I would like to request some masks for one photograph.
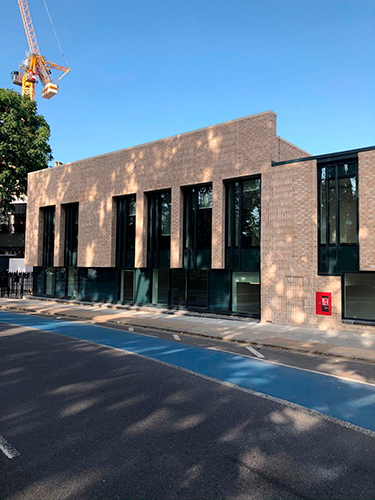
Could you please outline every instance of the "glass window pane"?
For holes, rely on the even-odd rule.
[[[54,262],[54,243],[55,221],[55,207],[49,207],[43,209],[43,258],[43,266],[48,267],[53,266]]]
[[[330,180],[329,183],[329,243],[336,243],[336,201],[335,184],[335,180]]]
[[[211,249],[211,241],[212,219],[212,208],[207,209],[202,209],[198,211],[198,216],[197,239],[197,249]]]
[[[233,201],[233,184],[231,183],[227,185],[226,190],[227,195],[226,204],[227,229],[227,247],[231,247],[232,245],[232,223]]]
[[[61,297],[65,296],[66,280],[66,269],[64,268],[57,268],[56,271],[56,289],[55,294],[59,297]]]
[[[136,232],[136,197],[132,195],[123,197],[117,199],[117,224],[116,247],[116,265],[121,268],[130,267],[134,267],[135,236]]]
[[[152,299],[152,303],[157,304],[168,304],[168,286],[169,278],[168,280],[169,273],[169,269],[153,269],[153,276]]]
[[[160,227],[159,250],[170,250],[171,221],[171,191],[160,193],[160,219],[159,223]],[[156,235],[156,226],[154,232]]]
[[[191,200],[192,196],[191,192],[186,191],[185,194],[185,248],[187,249],[193,246],[193,244],[191,240],[191,237],[193,232],[191,228],[195,227],[194,226],[193,216],[194,218],[194,212],[195,211],[191,210]]]
[[[128,199],[128,215],[130,216],[134,216],[135,218],[136,212],[136,200],[135,196],[130,196]]]
[[[327,203],[326,186],[326,182],[325,180],[321,180],[320,187],[320,238],[321,244],[326,244],[326,238],[327,218]]]
[[[9,233],[10,227],[9,228],[10,222],[10,217],[9,213],[5,213],[1,208],[0,213],[0,233]]]
[[[135,250],[135,243],[136,221],[136,201],[135,196],[131,196],[126,199],[128,204],[128,209],[127,232],[127,236],[126,249],[127,251],[131,250]]]
[[[352,162],[350,163],[346,163],[338,165],[338,176],[341,177],[345,176],[356,175],[357,166],[356,162]]]
[[[127,245],[126,250],[135,250],[135,244],[136,224],[136,218],[135,216],[131,216],[129,215],[127,223]]]
[[[73,267],[77,266],[78,233],[78,204],[74,203],[74,204],[65,205],[65,213],[66,217],[65,222],[65,265],[68,267]]]
[[[344,179],[339,179],[339,198],[340,230],[340,243],[357,243],[357,187],[355,178],[346,178]]]
[[[172,305],[179,306],[185,306],[185,291],[186,271],[181,269],[171,269],[171,301]]]
[[[212,186],[207,186],[198,189],[198,209],[197,232],[197,249],[210,249],[211,247],[212,216]]]
[[[134,271],[128,270],[122,270],[121,273],[120,297],[120,301],[125,302],[133,302],[134,292]]]
[[[240,239],[240,186],[238,182],[236,182],[235,185],[234,201],[235,219],[235,248],[238,248],[240,243],[239,241]]]
[[[334,179],[335,177],[335,166],[329,166],[331,167],[327,167],[328,178],[330,179]]]
[[[33,277],[34,283],[33,282],[34,290],[34,295],[44,295],[44,276],[45,278],[44,269],[41,267],[34,267],[34,273]]]
[[[218,270],[210,270],[210,279],[209,302],[209,306],[210,310],[230,311],[230,276],[230,271],[224,270]]]
[[[170,236],[171,232],[171,195],[170,191],[165,193],[161,193],[160,197],[161,207],[161,236]]]
[[[78,272],[77,268],[73,267],[68,269],[67,290],[67,296],[70,298],[77,298],[78,296]]]
[[[260,242],[260,179],[255,179],[243,182],[242,218],[242,248],[248,248],[252,246],[259,246]]]
[[[46,295],[54,295],[55,291],[55,271],[53,267],[46,269],[46,292],[45,290]]]
[[[250,273],[234,272],[232,276],[232,310],[235,312],[239,312],[253,316],[258,316],[260,313],[260,287],[259,274],[258,272]]]
[[[208,291],[207,287],[208,283],[207,275],[207,271],[199,270],[201,271],[188,271],[188,307],[204,308],[208,308]]]
[[[117,295],[118,277],[117,270],[113,268],[81,268],[79,271],[79,295],[80,299],[92,301],[98,301],[112,303],[117,300]]]
[[[350,319],[375,320],[375,274],[366,273],[352,274],[351,273],[344,276],[344,297],[345,317]]]
[[[201,209],[205,209],[212,208],[212,189],[210,186],[206,186],[198,189],[198,208]]]

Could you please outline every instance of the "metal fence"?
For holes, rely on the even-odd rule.
[[[12,272],[4,271],[0,273],[0,296],[2,299],[3,297],[16,299],[23,298],[23,296],[32,293],[33,283],[33,273],[29,272]]]

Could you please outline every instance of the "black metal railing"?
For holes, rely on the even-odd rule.
[[[12,272],[4,271],[0,273],[0,297],[2,298],[7,297],[5,298],[21,299],[24,295],[32,294],[33,282],[33,273],[29,272]]]

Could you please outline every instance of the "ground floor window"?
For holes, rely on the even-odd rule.
[[[233,272],[232,279],[232,308],[233,312],[256,314],[260,314],[260,286],[259,273],[255,272],[250,273],[238,272]]]
[[[121,270],[120,297],[120,302],[133,302],[134,296],[134,271],[130,270]]]
[[[70,298],[78,298],[78,269],[74,267],[69,267],[71,268],[67,268],[67,275],[66,292],[66,296]]]
[[[46,294],[47,295],[54,295],[55,283],[55,269],[53,268],[47,268],[45,272]]]
[[[171,305],[176,306],[185,306],[186,286],[186,271],[183,269],[171,269]]]
[[[168,305],[169,276],[169,269],[154,269],[152,277],[152,304],[161,304]]]
[[[344,319],[355,319],[360,320],[375,321],[375,273],[345,273],[343,279]]]
[[[208,271],[204,270],[198,270],[194,271],[188,271],[188,285],[187,289],[188,295],[188,306],[194,308],[200,308],[207,309],[208,305]]]
[[[66,268],[56,268],[55,289],[55,295],[59,297],[64,297],[66,294],[66,278],[67,272]]]
[[[137,268],[133,270],[114,268],[83,268],[35,267],[34,272],[34,295],[67,298],[97,302],[140,304],[152,304],[157,306],[197,310],[231,314],[231,313],[253,317],[260,317],[260,289],[258,272],[237,272],[229,270],[202,270]]]

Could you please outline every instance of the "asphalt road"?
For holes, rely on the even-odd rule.
[[[43,331],[2,323],[0,329],[0,435],[20,453],[11,460],[0,451],[0,498],[16,500],[103,499],[298,499],[375,499],[375,438],[353,429],[344,427],[303,409],[260,397],[157,361],[106,346]],[[79,328],[73,323],[68,327],[74,337]],[[295,370],[296,387],[300,381],[302,370]],[[182,360],[193,351],[179,351],[175,346]]]

